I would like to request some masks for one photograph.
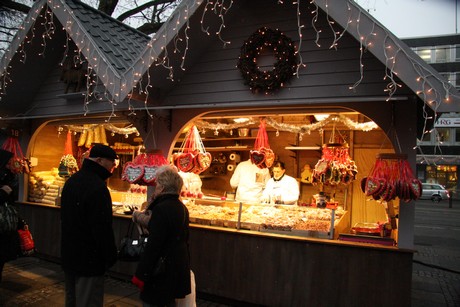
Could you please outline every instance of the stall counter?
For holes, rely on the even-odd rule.
[[[198,293],[225,298],[239,302],[268,306],[350,306],[368,306],[375,305],[410,306],[413,251],[372,244],[354,243],[332,240],[303,237],[191,224],[190,229],[190,243],[191,267],[195,274]],[[17,207],[20,214],[28,223],[35,240],[38,256],[59,262],[60,252],[60,212],[57,206],[29,203],[18,203]],[[114,215],[113,224],[116,242],[120,242],[121,238],[126,234],[130,222],[130,215]],[[110,274],[129,280],[136,269],[136,262],[119,262],[111,269]]]

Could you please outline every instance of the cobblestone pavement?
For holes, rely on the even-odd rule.
[[[418,246],[419,253],[414,256],[412,290],[412,307],[444,307],[456,307],[460,306],[460,270],[451,272],[451,268],[459,267],[460,261],[460,252],[444,251],[438,248]]]
[[[58,264],[33,257],[21,258],[6,264],[3,273],[3,279],[0,285],[0,307],[59,307],[64,306],[64,276],[62,270]],[[105,286],[104,307],[139,307],[143,305],[138,297],[138,289],[129,282],[108,277],[105,281]],[[197,307],[224,307],[227,305],[201,299],[197,299]]]
[[[460,306],[460,201],[456,200],[451,209],[446,201],[438,204],[427,202],[417,201],[414,236],[414,244],[417,251],[414,255],[413,271],[412,278],[412,307],[456,307]]]

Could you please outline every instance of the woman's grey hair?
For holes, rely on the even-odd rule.
[[[180,194],[183,184],[183,180],[175,167],[169,165],[165,165],[158,168],[156,174],[156,183],[162,186],[163,188],[162,194]]]

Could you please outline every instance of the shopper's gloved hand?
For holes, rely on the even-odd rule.
[[[131,282],[132,280],[132,283],[138,287],[141,292],[144,290],[144,281],[140,280],[137,276],[133,276]]]
[[[1,188],[4,192],[5,190],[5,193],[9,195],[12,191],[11,187],[7,185],[4,185],[0,187],[0,190]]]

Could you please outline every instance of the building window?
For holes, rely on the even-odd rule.
[[[450,62],[450,47],[446,46],[439,46],[435,48],[434,53],[435,57],[433,62],[436,63],[443,63]]]
[[[460,128],[455,128],[455,143],[458,143],[456,144],[460,143]]]
[[[431,143],[431,133],[427,132],[423,134],[422,137],[421,142],[424,143]]]
[[[457,87],[455,88],[460,88],[460,72],[452,72],[448,73],[439,73],[446,78],[451,85]]]
[[[414,49],[415,53],[419,55],[425,62],[430,63],[432,62],[432,51],[430,47],[419,47]],[[460,54],[459,55],[460,57]]]
[[[460,45],[453,45],[449,46],[433,46],[419,47],[413,48],[414,52],[418,55],[425,61],[428,63],[443,63],[456,62],[460,62]]]
[[[436,134],[436,141],[443,144],[447,144],[450,143],[450,128],[437,128],[436,130],[435,128]]]

